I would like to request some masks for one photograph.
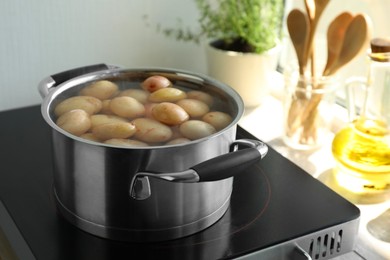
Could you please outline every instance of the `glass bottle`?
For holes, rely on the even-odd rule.
[[[332,153],[337,162],[334,172],[338,184],[352,192],[369,196],[375,196],[381,200],[388,198],[390,194],[390,39],[382,39],[376,38],[371,41],[371,51],[368,55],[370,64],[368,76],[364,79],[355,79],[350,81],[347,85],[347,95],[350,123],[335,135],[332,145]],[[357,85],[363,88],[363,100],[359,105],[355,99],[357,91]]]

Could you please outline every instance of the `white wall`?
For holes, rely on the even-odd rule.
[[[179,68],[204,73],[205,69],[205,60],[202,47],[191,43],[179,43],[156,32],[156,24],[160,22],[164,25],[176,25],[178,15],[173,10],[186,11],[185,19],[194,24],[197,18],[197,11],[192,0],[174,0],[166,1],[144,0],[41,0],[37,1],[19,0],[0,0],[0,111],[40,103],[41,99],[37,90],[37,84],[43,77],[68,69],[85,65],[103,62],[120,65],[127,68],[136,67],[158,66]],[[146,15],[149,17],[147,21],[142,17]]]
[[[175,25],[177,17],[181,17],[187,24],[196,26],[197,11],[193,0],[61,0],[0,0],[0,111],[37,104],[42,102],[37,90],[37,83],[43,78],[51,74],[75,67],[102,62],[120,65],[128,68],[137,67],[157,66],[183,69],[202,73],[206,73],[204,52],[203,47],[190,43],[181,43],[157,33],[154,26],[158,23],[169,26]],[[332,0],[328,15],[347,9],[364,12],[375,13],[375,33],[381,35],[390,35],[388,26],[390,17],[386,14],[390,7],[390,0]],[[144,15],[148,15],[149,28],[144,18]],[[303,2],[303,0],[289,0],[293,2]]]

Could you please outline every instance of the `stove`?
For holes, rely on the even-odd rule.
[[[8,258],[31,259],[195,259],[328,259],[352,251],[358,228],[360,210],[271,148],[266,157],[258,163],[235,177],[230,207],[223,217],[212,226],[196,234],[175,240],[152,243],[130,243],[103,239],[80,230],[62,218],[57,212],[53,193],[51,135],[50,127],[42,120],[39,105],[0,113],[0,246],[0,260],[4,251]],[[256,138],[238,126],[237,138]]]

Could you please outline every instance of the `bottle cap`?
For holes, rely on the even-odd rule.
[[[371,40],[371,49],[373,53],[388,52],[390,52],[390,38],[375,38]]]
[[[386,62],[390,61],[390,38],[373,38],[370,43],[371,47],[371,58],[376,61],[382,62]]]

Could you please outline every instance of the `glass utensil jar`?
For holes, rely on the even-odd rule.
[[[334,76],[326,76],[312,77],[300,75],[297,70],[293,71],[288,70],[284,73],[285,85],[284,108],[284,132],[283,141],[290,147],[299,150],[311,150],[319,148],[325,143],[331,141],[333,137],[330,128],[333,119],[334,111],[335,94],[341,85],[338,77]]]
[[[332,151],[337,163],[334,171],[336,179],[339,185],[354,193],[370,196],[373,195],[383,199],[387,198],[390,192],[390,40],[382,39],[373,39],[371,42],[371,51],[368,55],[370,63],[368,77],[363,79],[359,78],[350,79],[347,85],[347,94],[348,108],[350,123],[336,134],[332,144]],[[358,105],[355,101],[356,94],[358,89],[363,89],[363,103]]]

